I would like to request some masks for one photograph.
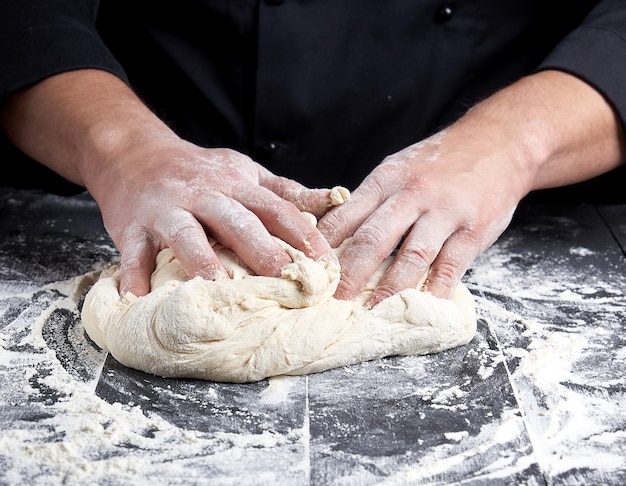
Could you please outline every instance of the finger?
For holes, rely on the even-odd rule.
[[[151,275],[155,267],[156,256],[159,249],[155,239],[150,237],[146,233],[141,233],[126,237],[124,242],[120,247],[121,256],[120,271],[120,296],[123,297],[129,292],[138,297],[146,295],[150,292],[150,281]]]
[[[455,225],[451,223],[451,219],[443,217],[439,214],[428,212],[418,219],[404,241],[397,253],[392,264],[383,277],[374,291],[367,304],[367,308],[372,308],[386,298],[408,288],[420,288],[428,273],[432,263],[436,260],[438,254],[448,238],[455,230]]]
[[[432,264],[424,290],[437,297],[449,299],[449,298],[467,270],[480,252],[480,250],[474,239],[470,237],[468,233],[464,231],[459,231],[449,238]]]
[[[171,211],[159,219],[155,227],[159,233],[165,246],[170,247],[175,256],[179,261],[186,272],[192,278],[198,276],[206,280],[214,280],[218,278],[228,278],[228,275],[209,243],[204,229],[194,216],[183,209]]]
[[[385,258],[389,256],[410,226],[414,220],[402,214],[407,212],[407,205],[400,200],[389,200],[366,220],[356,232],[340,258],[341,270],[341,279],[334,297],[344,300],[351,300],[357,295],[377,269]]]
[[[326,240],[311,221],[307,218],[292,204],[265,188],[259,187],[253,190],[245,191],[238,196],[239,201],[259,218],[271,234],[279,238],[311,258],[318,261],[337,261],[334,251]]]
[[[310,213],[319,218],[325,214],[331,208],[344,203],[349,197],[349,192],[346,188],[340,187],[335,187],[331,189],[310,189],[290,179],[276,176],[272,175],[263,181],[262,185],[284,199],[295,205],[298,210]]]
[[[378,209],[386,198],[385,193],[380,186],[376,183],[374,178],[367,178],[355,191],[351,193],[349,200],[343,204],[334,208],[323,216],[318,223],[317,227],[332,247],[336,248],[347,238],[353,236],[371,214]]]
[[[198,217],[210,233],[223,245],[233,250],[250,269],[258,275],[269,276],[279,276],[283,267],[293,261],[283,248],[279,245],[256,215],[238,202],[221,194],[215,194],[209,197],[205,197],[196,210]]]

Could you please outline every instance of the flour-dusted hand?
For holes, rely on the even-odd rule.
[[[448,297],[476,256],[493,243],[507,226],[519,201],[532,190],[571,184],[607,172],[624,162],[624,135],[616,114],[600,93],[576,77],[558,71],[545,71],[522,79],[477,105],[457,122],[434,136],[387,157],[354,192],[347,203],[327,213],[317,226],[333,246],[337,246],[349,237],[354,237],[341,259],[342,277],[336,295],[340,299],[351,299],[363,287],[379,264],[402,241],[393,265],[389,269],[372,296],[369,305],[373,306],[390,295],[425,282],[424,288],[438,297]]]
[[[228,149],[203,149],[172,136],[168,141],[155,143],[156,149],[147,150],[143,147],[125,153],[126,160],[120,162],[125,172],[124,179],[101,194],[98,199],[106,227],[121,253],[121,292],[130,291],[136,295],[147,294],[149,278],[158,252],[164,247],[170,247],[189,275],[211,280],[228,276],[208,243],[207,234],[234,251],[257,275],[278,276],[284,266],[291,262],[291,258],[276,242],[272,236],[276,236],[315,259],[335,259],[330,246],[313,225],[300,212],[304,210],[321,215],[330,205],[330,190],[310,190],[290,180],[274,175],[244,155]],[[129,167],[137,167],[137,173],[129,173]]]
[[[482,141],[470,138],[469,134],[451,128],[388,157],[364,180],[344,206],[336,208],[322,219],[319,226],[334,247],[353,234],[352,241],[341,258],[342,278],[336,296],[342,299],[352,299],[369,279],[380,263],[401,243],[395,259],[370,300],[370,307],[402,289],[422,286],[438,297],[447,298],[475,257],[492,243],[506,227],[524,190],[507,160],[499,163],[499,170],[493,170],[495,160],[489,147]]]
[[[2,112],[2,121],[11,139],[26,152],[70,180],[87,188],[99,205],[105,225],[121,255],[120,293],[130,292],[138,296],[148,294],[157,254],[162,248],[170,247],[189,275],[212,279],[227,275],[207,240],[207,233],[221,243],[233,249],[254,272],[267,276],[278,276],[282,267],[291,262],[289,255],[277,244],[272,235],[283,240],[315,260],[336,260],[335,254],[325,239],[301,211],[307,211],[319,217],[331,206],[331,191],[325,189],[311,190],[291,180],[275,176],[246,156],[232,150],[201,148],[180,138],[148,109],[126,84],[111,74],[94,70],[78,70],[51,77],[13,96]]]

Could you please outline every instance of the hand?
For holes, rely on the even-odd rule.
[[[385,298],[406,288],[420,286],[438,297],[447,298],[477,255],[492,244],[509,223],[521,193],[515,178],[505,171],[494,170],[496,158],[486,155],[485,147],[450,130],[443,132],[388,157],[376,168],[352,194],[348,202],[334,209],[321,219],[318,227],[334,247],[349,237],[353,237],[341,258],[342,278],[335,296],[341,299],[351,299],[359,292],[383,260],[402,242],[393,263],[377,287],[368,304],[371,308]]]
[[[283,266],[291,262],[291,257],[272,239],[273,234],[316,260],[337,260],[327,241],[300,212],[307,211],[320,216],[330,207],[329,190],[310,190],[293,181],[276,176],[240,153],[226,149],[204,149],[174,137],[147,149],[145,144],[125,152],[115,163],[124,170],[124,177],[98,190],[98,201],[106,227],[121,254],[121,295],[129,291],[136,295],[145,295],[149,290],[149,280],[158,251],[169,246],[189,275],[212,279],[228,277],[207,240],[207,234],[234,251],[256,274],[278,277]]]
[[[519,201],[530,191],[575,183],[604,173],[624,163],[626,148],[623,131],[617,114],[599,92],[578,78],[559,71],[545,71],[524,78],[484,100],[446,130],[390,156],[366,178],[347,203],[332,210],[317,225],[334,248],[350,236],[354,237],[341,258],[342,277],[335,297],[349,300],[363,287],[383,259],[388,256],[404,237],[396,258],[371,296],[370,307],[402,289],[417,286],[424,280],[424,288],[436,296],[447,298],[477,255],[493,243],[507,226]]]
[[[329,190],[310,190],[290,180],[275,176],[245,156],[231,150],[200,148],[179,138],[143,104],[131,89],[115,76],[99,70],[76,70],[56,75],[13,95],[0,109],[0,123],[11,140],[24,151],[68,179],[87,188],[100,207],[105,225],[121,255],[121,273],[120,292],[144,296],[150,289],[150,278],[158,251],[167,246],[171,248],[189,275],[213,279],[226,274],[207,240],[207,233],[223,244],[233,249],[252,270],[261,275],[278,275],[282,266],[292,261],[270,235],[277,236],[315,259],[336,260],[335,254],[316,228],[299,213],[307,210],[319,217],[330,207]]]

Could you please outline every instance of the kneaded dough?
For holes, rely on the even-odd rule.
[[[118,291],[119,271],[115,266],[104,272],[87,294],[82,310],[82,322],[91,339],[125,366],[166,377],[189,377],[224,382],[251,382],[278,375],[302,375],[394,355],[415,355],[435,353],[468,343],[476,332],[474,299],[463,283],[457,286],[450,300],[440,299],[416,289],[408,289],[386,299],[369,311],[363,306],[392,260],[388,257],[355,301],[343,301],[332,298],[339,280],[339,267],[333,263],[318,263],[280,241],[293,259],[278,278],[255,276],[232,251],[213,241],[213,248],[232,278],[212,281],[188,277],[169,248],[159,253],[149,295],[138,298],[130,294],[121,299]]]

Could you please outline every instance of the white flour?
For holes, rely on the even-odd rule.
[[[0,453],[4,470],[0,479],[1,484],[22,484],[26,481],[41,484],[81,484],[111,480],[117,483],[139,477],[152,478],[172,484],[204,483],[202,475],[207,462],[220,466],[226,479],[229,471],[238,471],[243,479],[248,475],[269,484],[276,480],[276,475],[268,472],[264,478],[256,474],[273,454],[284,463],[286,459],[295,471],[303,458],[293,451],[304,435],[301,429],[286,435],[272,433],[270,424],[262,433],[245,435],[233,433],[209,434],[177,427],[153,414],[146,415],[140,407],[107,403],[95,394],[96,381],[82,381],[67,371],[42,336],[42,327],[54,310],[64,309],[76,313],[77,301],[67,295],[77,295],[79,279],[49,286],[39,298],[26,294],[16,295],[12,301],[0,301],[0,312],[8,313],[16,298],[44,302],[41,306],[26,309],[25,315],[17,318],[2,329],[0,355],[0,383],[4,391],[0,400],[1,418],[15,416],[8,411],[22,407],[42,414],[34,420],[16,420],[3,423],[0,435]],[[77,360],[99,371],[106,356],[85,341]],[[271,403],[277,402],[289,389],[285,384],[283,392],[270,386],[263,399]],[[47,396],[58,397],[38,405]],[[210,451],[210,461],[203,460]],[[245,452],[246,462],[240,461]]]
[[[311,438],[309,416],[285,433],[277,431],[272,412],[297,399],[303,377],[273,379],[253,397],[257,407],[258,432],[202,431],[178,426],[140,405],[142,397],[136,397],[134,406],[106,402],[95,394],[98,376],[106,356],[87,341],[79,326],[69,326],[64,342],[47,335],[56,311],[70,313],[78,323],[78,301],[90,279],[77,278],[43,287],[8,283],[0,285],[0,409],[0,484],[113,484],[136,483],[138,479],[157,484],[306,484],[310,477]],[[390,457],[362,457],[371,468],[353,469],[344,479],[344,484],[401,484],[429,481],[452,470],[461,470],[490,453],[499,459],[477,466],[481,479],[499,482],[537,462],[549,479],[576,468],[586,468],[608,474],[626,469],[626,421],[623,371],[626,367],[626,344],[614,341],[623,334],[626,319],[625,276],[601,276],[590,264],[587,276],[575,275],[565,267],[549,275],[540,266],[519,268],[527,256],[494,246],[477,261],[468,278],[468,286],[476,295],[479,314],[496,336],[504,354],[480,342],[467,353],[478,358],[478,380],[489,380],[497,367],[506,363],[517,398],[523,409],[506,408],[474,436],[462,430],[442,433],[447,442],[425,449],[420,456],[408,450],[399,468]],[[467,394],[473,383],[437,383],[418,387],[408,382],[378,384],[388,397],[417,397],[429,410],[468,411]],[[427,376],[426,359],[410,358],[380,362],[377,369],[400,368],[408,378]],[[233,410],[219,387],[206,386],[206,396],[223,415],[241,413],[243,423],[252,418],[252,412]],[[578,244],[569,252],[576,258],[601,258]],[[328,403],[340,400],[342,384],[324,389]],[[383,482],[371,471],[386,471],[390,475]],[[366,366],[343,369],[346,374],[368,370]],[[337,423],[337,432],[352,433],[347,424]],[[171,400],[192,400],[187,395],[171,393]],[[535,453],[520,439],[529,433]],[[399,412],[387,409],[384,416],[393,421]],[[310,416],[323,421],[323,411],[312,410]],[[59,355],[74,356],[71,365]]]
[[[508,359],[512,383],[524,410],[529,433],[541,467],[552,478],[573,469],[591,469],[600,474],[626,470],[626,405],[624,370],[626,366],[626,341],[622,338],[626,321],[626,276],[620,271],[606,275],[590,264],[588,274],[580,274],[569,266],[541,266],[519,268],[516,262],[523,262],[526,255],[513,253],[502,246],[491,248],[478,260],[471,277],[474,285],[469,288],[478,293],[496,292],[509,300],[502,306],[488,297],[477,303],[491,324]],[[596,256],[596,252],[576,245],[569,253],[583,257]],[[555,273],[546,273],[545,268],[555,269]],[[495,283],[499,286],[492,291],[489,287]]]

